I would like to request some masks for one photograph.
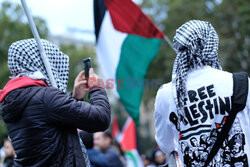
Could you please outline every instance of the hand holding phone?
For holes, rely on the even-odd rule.
[[[83,59],[84,69],[84,71],[81,71],[76,78],[74,83],[74,87],[73,91],[72,96],[73,97],[76,99],[81,100],[84,96],[86,92],[88,89],[88,80],[90,76],[89,72],[91,67],[91,58],[85,58],[87,59]]]

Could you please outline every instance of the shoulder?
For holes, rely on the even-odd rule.
[[[203,80],[208,81],[206,80],[221,81],[219,82],[224,81],[232,80],[232,73],[225,71],[213,68],[209,66],[204,66],[197,69],[190,70],[188,73],[187,80],[187,82],[194,81],[192,82],[196,82],[196,80],[202,81]]]
[[[44,95],[46,91],[48,88],[49,87],[39,86],[30,86],[32,87],[21,88],[25,91],[22,92],[26,94],[30,97],[31,97],[32,100],[30,101],[38,101],[36,100],[41,101],[43,98],[44,100]]]
[[[55,94],[66,94],[64,92],[56,88],[52,87],[44,87],[44,89],[43,89],[46,95]]]
[[[62,97],[65,98],[67,97],[68,99],[68,95],[64,92],[56,88],[52,87],[44,87],[43,89],[44,95],[45,96],[43,96],[46,101],[51,102],[51,100],[58,100],[59,98],[61,99]]]
[[[172,82],[165,84],[158,90],[155,101],[155,105],[154,118],[160,120],[161,120],[163,116],[164,118],[168,117],[169,113],[176,110],[176,108],[172,91]]]
[[[172,83],[170,82],[168,83],[163,85],[158,89],[155,101],[155,104],[160,103],[164,101],[166,103],[171,103],[171,102],[173,99],[172,87]]]
[[[116,154],[118,154],[116,150],[112,147],[110,147],[107,149],[107,153]]]
[[[99,157],[103,158],[104,158],[104,154],[99,150],[94,148],[90,149],[87,149],[87,152],[90,158],[91,156],[91,158],[95,157],[98,158],[96,157],[101,158]]]
[[[120,157],[118,153],[114,148],[110,147],[105,154],[104,154],[108,161],[112,161],[109,163],[113,164],[109,166],[122,166],[122,161],[121,163]]]
[[[233,75],[233,74],[227,71],[217,69],[210,67],[209,66],[206,70],[208,76],[204,75],[204,77],[208,77],[209,76],[211,78],[215,78],[217,80],[221,80],[225,82],[225,81],[229,82],[227,81],[232,81]]]
[[[158,89],[156,97],[157,98],[168,97],[166,96],[172,95],[172,83],[170,82],[165,84],[164,84]]]
[[[250,78],[248,78],[248,96],[249,96],[249,98],[250,98]],[[250,99],[249,100],[250,100]]]
[[[250,78],[248,78],[248,92],[247,103],[247,107],[249,114],[250,112]]]
[[[39,91],[41,92],[40,95],[41,99],[45,105],[46,105],[48,109],[54,109],[59,107],[66,103],[68,103],[70,98],[67,94],[60,90],[56,88],[52,87],[44,87]],[[72,102],[72,99],[71,100]]]
[[[55,94],[62,92],[63,94],[63,92],[56,88],[51,87],[37,86],[31,86],[33,87],[22,88],[26,91],[24,92],[30,92],[28,93],[35,94],[33,95],[41,98],[45,96],[47,96],[47,97],[52,95]]]
[[[220,70],[212,68],[212,69],[211,73],[216,76],[220,77],[221,79],[232,80],[233,73],[231,73],[227,71]]]
[[[109,157],[119,157],[119,155],[115,149],[111,147],[109,148],[108,148],[105,154],[106,155]]]

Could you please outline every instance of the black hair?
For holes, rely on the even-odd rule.
[[[109,131],[105,131],[103,134],[104,137],[106,138],[110,138],[112,141],[112,136],[110,132]]]

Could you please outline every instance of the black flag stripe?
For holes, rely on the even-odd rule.
[[[100,29],[102,24],[102,20],[103,21],[106,10],[106,8],[104,0],[94,0],[94,17],[95,27],[96,43],[97,43],[99,35]]]

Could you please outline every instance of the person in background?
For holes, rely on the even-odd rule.
[[[11,142],[7,137],[4,141],[4,150],[5,156],[4,161],[3,165],[4,163],[4,167],[12,167],[13,163],[14,165],[15,152]]]
[[[98,149],[94,148],[94,140],[93,135],[94,134],[83,131],[80,131],[79,134],[80,137],[87,150],[87,153],[90,161],[91,167],[109,167],[109,163],[107,159],[103,153]]]
[[[79,73],[75,80],[72,97],[66,94],[69,70],[69,57],[60,51],[58,47],[52,43],[46,40],[41,41],[44,47],[47,58],[48,57],[57,87],[56,89],[52,85],[43,62],[35,40],[33,39],[26,39],[14,43],[10,46],[8,54],[8,65],[12,78],[0,92],[0,100],[2,113],[2,117],[5,123],[16,154],[13,166],[40,166],[81,167],[85,167],[88,161],[85,150],[81,146],[81,142],[78,135],[77,128],[89,132],[105,131],[109,126],[111,117],[109,100],[104,89],[97,86],[98,77],[91,68],[89,75],[93,82],[90,84],[85,77],[84,70]],[[90,103],[83,101],[83,97],[88,92]]]
[[[4,142],[3,140],[3,145],[0,149],[0,167],[3,167],[3,162],[5,157],[4,146]]]
[[[155,166],[152,161],[153,161],[152,158],[152,156],[147,154],[146,155],[142,154],[141,157],[143,161],[144,167],[155,167]]]
[[[153,161],[156,166],[162,166],[163,167],[165,163],[165,156],[163,152],[161,150],[157,149],[155,150],[154,151],[152,156],[153,160]]]
[[[94,134],[94,147],[99,149],[103,152],[109,163],[109,166],[112,167],[122,167],[124,166],[121,160],[120,161],[120,157],[116,150],[112,147],[112,137],[110,133],[106,131],[104,132],[98,132]]]
[[[125,154],[121,147],[120,143],[119,143],[116,138],[115,141],[113,138],[112,142],[112,146],[116,151],[119,155],[120,157],[120,159],[123,164],[123,166],[127,166],[127,164],[125,163],[127,163],[125,158]]]

